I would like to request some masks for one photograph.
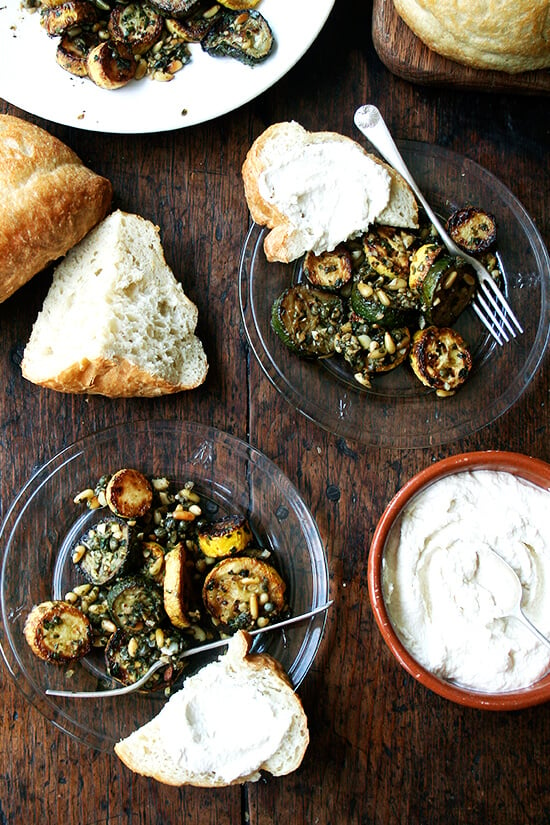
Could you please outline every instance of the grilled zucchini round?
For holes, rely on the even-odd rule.
[[[125,86],[136,75],[137,64],[130,50],[120,44],[116,46],[111,40],[99,44],[90,50],[87,57],[87,70],[89,78],[99,87],[112,90]]]
[[[153,497],[152,485],[146,477],[137,470],[125,468],[116,472],[108,482],[105,493],[107,504],[114,513],[126,519],[132,519],[144,516],[151,508]]]
[[[107,596],[107,603],[111,617],[117,626],[125,630],[129,633],[137,633],[157,627],[164,617],[163,602],[162,595],[155,585],[138,576],[130,576],[118,580],[109,590]]]
[[[273,303],[271,321],[272,327],[278,336],[287,347],[297,354],[308,357],[327,357],[334,353],[334,338],[344,314],[342,300],[337,296],[302,284],[286,289]]]
[[[232,57],[248,65],[254,65],[266,59],[272,52],[274,45],[274,37],[268,22],[258,11],[251,9],[241,11],[226,9],[223,13],[219,14],[201,42],[202,49],[213,56],[227,56]]]
[[[122,519],[113,516],[102,520],[90,527],[81,538],[73,550],[72,555],[73,560],[80,570],[87,581],[95,585],[104,585],[128,571],[134,559],[135,536],[132,528]]]
[[[350,299],[351,310],[370,324],[381,326],[385,328],[393,328],[406,324],[416,303],[411,301],[407,283],[403,278],[399,282],[399,288],[393,291],[366,281],[360,281],[353,284]]]
[[[98,17],[97,9],[94,4],[85,0],[71,0],[56,6],[45,9],[42,13],[41,18],[41,24],[50,36],[57,36],[62,35],[70,29],[83,25],[94,23]]]
[[[423,384],[436,390],[439,395],[452,395],[467,379],[472,367],[472,360],[470,352],[466,343],[459,333],[449,328],[439,328],[432,326],[415,333],[410,353],[410,363],[415,374]]]
[[[90,50],[98,44],[99,40],[98,35],[94,33],[82,30],[75,34],[67,33],[62,36],[56,50],[56,61],[64,70],[76,76],[82,77],[86,77],[88,73],[87,64],[87,57]]]
[[[92,643],[92,627],[90,622],[83,612],[74,606],[62,600],[46,601],[33,607],[27,618],[24,628],[24,636],[32,651],[41,659],[48,662],[59,664],[66,664],[83,657],[90,651]]]
[[[446,255],[438,258],[430,268],[422,283],[422,310],[427,323],[438,327],[448,327],[454,322],[469,304],[474,296],[477,280],[473,269],[463,258]]]
[[[473,206],[456,210],[447,221],[446,227],[449,234],[456,244],[467,253],[474,255],[488,251],[496,243],[497,231],[496,218],[491,214]]]
[[[353,272],[351,255],[344,245],[340,245],[333,250],[316,255],[311,251],[306,254],[303,263],[303,272],[312,286],[329,290],[338,290],[351,280]]]
[[[110,638],[105,648],[105,660],[107,673],[118,681],[125,685],[133,684],[146,673],[149,668],[164,655],[158,644],[157,635],[153,632],[130,634],[119,628]],[[166,686],[171,683],[184,666],[182,660],[177,660],[177,654],[170,657],[169,662],[165,668],[155,672],[147,682],[144,689],[149,690]],[[181,642],[177,641],[177,646],[181,648]]]
[[[149,6],[136,3],[130,3],[126,5],[117,5],[111,12],[108,25],[108,30],[114,42],[121,42],[131,49],[133,54],[141,55],[154,45],[160,38],[163,31],[164,23],[163,17]]]
[[[203,587],[203,602],[210,615],[225,628],[231,631],[244,630],[265,626],[278,618],[286,608],[285,592],[286,586],[282,578],[272,565],[253,557],[238,557],[223,560],[216,564],[206,577]]]

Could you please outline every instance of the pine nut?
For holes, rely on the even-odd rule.
[[[252,619],[256,620],[259,616],[259,612],[258,597],[256,593],[252,593],[250,600],[250,614]]]
[[[457,271],[453,270],[446,278],[443,284],[443,288],[445,289],[449,289],[454,283],[458,275]]]
[[[384,338],[384,342],[387,353],[391,355],[395,353],[396,349],[395,343],[389,332],[386,332]]]
[[[105,632],[110,633],[114,633],[116,630],[116,625],[112,621],[108,619],[104,619],[101,623],[101,627]]]
[[[391,302],[389,298],[386,293],[382,290],[378,289],[376,293],[376,295],[379,301],[383,306],[388,307],[389,307]]]
[[[138,650],[138,642],[136,638],[132,637],[129,642],[128,645],[128,654],[131,658],[135,658],[137,654]]]
[[[362,297],[367,298],[372,297],[374,291],[371,285],[361,281],[357,284],[357,288]]]
[[[83,545],[78,545],[75,549],[72,555],[72,561],[76,564],[81,561],[85,554],[88,549]]]

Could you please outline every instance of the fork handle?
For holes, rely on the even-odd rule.
[[[377,107],[373,105],[365,105],[358,108],[355,113],[354,120],[356,126],[389,164],[405,179],[443,240],[447,240],[447,233],[417,185],[400,153],[390,132]]]

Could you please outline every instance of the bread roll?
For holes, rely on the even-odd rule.
[[[44,130],[22,119],[0,113],[0,263],[0,302],[4,301],[14,292],[50,263],[62,256],[105,216],[111,203],[112,189],[110,182],[86,168],[73,151]]]
[[[501,71],[511,74],[550,67],[550,2],[545,0],[393,0],[396,11],[418,37],[432,50],[461,64],[475,68]]]
[[[333,249],[337,244],[365,231],[375,221],[401,227],[416,227],[418,223],[418,209],[413,193],[403,179],[392,168],[367,152],[353,140],[333,132],[309,132],[294,121],[273,124],[255,140],[247,155],[242,168],[245,195],[252,218],[257,223],[271,229],[264,242],[265,255],[269,261],[291,262],[310,250],[316,254]]]
[[[194,388],[205,380],[208,364],[201,342],[194,334],[198,315],[197,307],[187,297],[165,261],[157,226],[139,216],[119,211],[111,214],[72,249],[54,271],[53,281],[24,352],[21,372],[29,381],[61,392],[99,394],[112,397],[133,396],[157,396]]]
[[[181,690],[174,694],[156,717],[115,745],[115,752],[131,770],[169,785],[192,785],[202,787],[218,787],[257,781],[263,769],[276,776],[285,775],[297,769],[301,763],[309,742],[307,719],[301,703],[279,663],[267,654],[248,654],[250,637],[240,630],[229,642],[227,653],[186,680]]]

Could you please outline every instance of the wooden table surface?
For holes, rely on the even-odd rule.
[[[548,358],[524,396],[508,413],[478,433],[435,449],[408,450],[366,447],[325,432],[292,409],[270,384],[247,346],[238,301],[238,263],[249,220],[240,179],[240,166],[251,141],[272,122],[295,119],[312,130],[332,129],[356,137],[352,116],[359,103],[374,102],[382,109],[396,137],[432,142],[466,155],[496,174],[524,204],[548,245],[550,241],[549,103],[545,98],[419,87],[392,76],[376,56],[371,39],[371,5],[357,0],[338,0],[318,40],[284,78],[253,102],[214,121],[179,131],[141,136],[100,134],[55,125],[0,102],[0,110],[37,122],[71,146],[89,166],[112,180],[116,206],[145,215],[160,225],[167,258],[199,309],[199,333],[205,342],[211,366],[206,384],[196,391],[153,400],[117,400],[56,394],[24,381],[19,368],[22,351],[51,279],[46,271],[0,306],[2,392],[0,396],[0,459],[2,512],[34,468],[66,445],[105,426],[147,416],[204,421],[251,442],[276,462],[300,490],[317,520],[327,552],[334,605],[317,660],[299,691],[309,718],[312,741],[300,770],[287,777],[222,790],[172,789],[131,774],[114,756],[85,748],[57,730],[28,705],[5,669],[0,669],[1,715],[0,822],[12,825],[148,825],[186,822],[204,825],[337,825],[508,825],[550,822],[550,705],[509,713],[479,712],[454,705],[418,685],[394,662],[374,623],[367,593],[366,573],[369,544],[378,516],[403,482],[435,460],[458,452],[488,448],[516,450],[550,460]]]

